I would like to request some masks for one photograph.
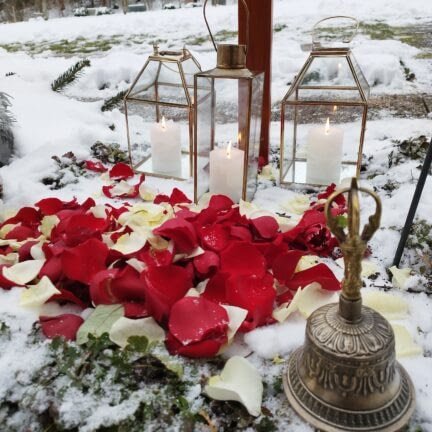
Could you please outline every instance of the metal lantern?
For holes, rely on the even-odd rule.
[[[397,432],[407,424],[415,406],[415,396],[412,383],[406,371],[395,359],[395,337],[390,323],[381,315],[368,307],[362,306],[361,289],[361,262],[367,247],[367,243],[379,226],[381,211],[381,203],[377,195],[370,191],[357,186],[357,180],[353,178],[350,188],[345,188],[329,197],[325,209],[328,226],[340,242],[345,262],[345,273],[339,302],[320,307],[308,318],[304,345],[290,357],[288,366],[283,378],[285,391],[292,407],[302,418],[319,430],[327,432],[349,431],[376,432]],[[348,234],[338,223],[338,219],[331,214],[332,204],[338,196],[348,191]],[[376,210],[360,233],[359,191],[372,195],[376,204]]]
[[[164,178],[188,179],[192,176],[193,150],[193,122],[194,102],[191,94],[193,87],[193,75],[201,70],[200,65],[190,52],[185,48],[178,51],[159,51],[158,45],[154,45],[154,52],[149,57],[128,91],[124,99],[129,153],[130,162],[136,172]]]
[[[357,177],[360,172],[368,106],[369,86],[348,45],[358,31],[358,22],[355,18],[338,16],[324,19],[315,24],[313,29],[312,50],[306,62],[292,84],[281,104],[280,184],[291,184],[326,185],[332,183],[339,184],[344,178]],[[329,32],[334,39],[336,29],[342,36],[340,41],[322,44]]]
[[[237,203],[240,199],[251,200],[256,190],[257,184],[258,161],[261,130],[264,73],[250,71],[246,66],[247,45],[216,44],[206,18],[207,0],[204,4],[204,17],[209,33],[217,54],[217,68],[195,74],[194,95],[196,103],[194,141],[194,193],[196,202],[204,193],[227,195]],[[249,12],[245,1],[243,0],[247,17],[247,23],[249,23]]]

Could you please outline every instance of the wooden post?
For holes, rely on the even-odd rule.
[[[271,65],[273,20],[272,18],[273,0],[246,0],[250,13],[249,46],[247,64],[248,68],[255,71],[263,71],[266,73],[264,87],[263,110],[261,133],[260,152],[261,163],[268,164],[270,131],[271,109]],[[245,44],[247,35],[246,19],[246,15],[243,4],[239,0],[239,43]]]

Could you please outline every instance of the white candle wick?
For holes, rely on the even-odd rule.
[[[329,133],[330,127],[330,123],[329,118],[328,116],[325,128],[325,134],[328,135]]]

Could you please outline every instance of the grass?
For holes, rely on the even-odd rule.
[[[87,39],[83,37],[79,37],[74,39],[63,39],[56,41],[50,41],[44,40],[37,43],[32,41],[21,43],[0,44],[0,47],[11,53],[22,51],[32,55],[37,55],[46,52],[51,52],[57,55],[91,54],[92,53],[108,51],[115,46],[122,45],[131,46],[141,44],[149,44],[156,39],[155,35],[143,34],[139,34],[128,36],[118,34],[107,37],[99,34],[96,39]],[[157,42],[164,43],[168,41],[159,39]]]

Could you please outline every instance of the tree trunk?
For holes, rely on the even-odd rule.
[[[41,0],[41,3],[42,13],[44,17],[44,19],[48,19],[48,9],[47,0]]]
[[[121,0],[122,9],[124,14],[126,14],[128,11],[128,0]]]

